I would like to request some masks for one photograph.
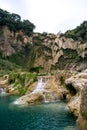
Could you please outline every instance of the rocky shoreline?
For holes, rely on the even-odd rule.
[[[26,93],[18,99],[14,103],[18,105],[20,104],[27,105],[36,104],[46,102],[54,102],[60,100],[66,100],[69,109],[74,115],[78,117],[77,124],[78,122],[79,130],[87,130],[86,123],[87,125],[87,70],[85,70],[81,72],[72,72],[74,73],[69,72],[61,71],[55,74],[56,75],[44,76],[39,76],[39,78],[38,82],[36,82],[32,83]],[[12,84],[10,85],[8,85],[8,76],[3,78],[0,81],[0,86],[2,86],[2,83],[5,87],[7,84],[6,90],[7,88],[7,93],[9,89],[10,90],[9,93],[12,94],[16,94],[17,90],[16,91],[13,87],[12,89]]]
[[[87,130],[87,70],[82,71],[84,72],[79,73],[74,76],[73,76],[70,78],[66,80],[66,85],[70,85],[68,86],[72,88],[73,86],[73,90],[76,90],[75,94],[73,96],[68,104],[68,106],[71,112],[78,117],[77,123],[78,123],[79,130]]]

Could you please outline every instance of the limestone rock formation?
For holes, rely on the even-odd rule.
[[[80,111],[81,96],[81,92],[84,88],[85,85],[86,87],[87,81],[87,71],[86,70],[81,73],[79,73],[73,76],[65,81],[66,83],[66,85],[70,92],[73,97],[69,103],[68,105],[72,113],[73,112],[76,116],[79,115]]]
[[[42,80],[38,81],[37,85],[35,86],[33,90],[31,90],[32,88],[27,92],[25,96],[20,97],[16,102],[16,104],[33,104],[37,103],[50,102],[58,101],[58,100],[62,99],[62,100],[66,98],[65,96],[69,93],[68,92],[61,84],[61,86],[57,86],[59,85],[57,84],[55,76],[49,76],[51,77],[47,76],[42,76]]]
[[[38,33],[34,33],[30,36],[25,35],[22,31],[15,32],[8,30],[10,29],[6,26],[1,27],[0,25],[1,32],[0,35],[0,50],[1,60],[2,60],[8,64],[12,64],[10,65],[9,65],[8,69],[12,69],[11,65],[16,64],[18,66],[20,66],[27,69],[27,70],[39,72],[48,72],[53,71],[57,69],[64,69],[77,70],[81,71],[83,69],[81,68],[86,68],[87,64],[86,65],[87,59],[86,61],[87,55],[87,43],[84,43],[84,44],[78,41],[74,41],[74,40],[70,38],[60,37],[59,35],[51,34],[47,34],[41,33],[43,34]],[[84,61],[84,66],[83,63],[83,59]],[[1,67],[3,68],[2,65]]]
[[[68,104],[68,106],[71,112],[75,114],[77,117],[78,115],[78,119],[79,129],[82,130],[87,130],[87,70],[85,70],[82,72],[77,74],[66,80],[66,84],[68,89],[69,89],[70,92],[73,97],[71,99]]]
[[[81,93],[81,100],[80,111],[80,115],[78,119],[79,129],[82,130],[87,130],[87,85],[85,85],[84,88]],[[86,76],[86,78],[87,78],[87,77]]]
[[[6,88],[8,83],[8,75],[3,76],[5,77],[0,77],[0,87]]]
[[[27,43],[31,43],[31,37],[29,38],[28,36],[24,35],[22,31],[16,32],[15,34],[12,30],[11,32],[7,26],[3,26],[5,27],[0,27],[2,30],[2,36],[0,36],[0,51],[1,51],[3,56],[6,57],[11,55],[17,53],[17,49],[16,51],[17,47],[20,51],[22,48],[23,45],[24,47]]]

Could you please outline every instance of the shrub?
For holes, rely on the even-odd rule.
[[[11,72],[9,75],[8,84],[13,84],[13,87],[16,87],[20,95],[24,95],[26,92],[31,83],[35,82],[37,79],[37,75],[33,73],[23,72]]]

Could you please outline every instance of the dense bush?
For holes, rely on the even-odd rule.
[[[28,20],[23,20],[22,22],[20,15],[13,13],[12,14],[4,10],[0,9],[0,26],[5,26],[5,25],[9,27],[9,29],[15,32],[15,31],[22,30],[26,35],[30,36],[32,33],[35,27],[35,25]]]
[[[37,75],[33,73],[23,72],[18,72],[14,71],[9,74],[8,84],[13,84],[13,88],[14,86],[18,91],[20,95],[24,95],[28,89],[28,88],[30,85],[32,83],[36,81],[37,81]]]
[[[87,121],[87,112],[83,112],[82,114],[83,118],[85,118]]]
[[[80,41],[84,43],[85,42],[87,42],[87,21],[85,21],[81,24],[79,25],[81,26],[78,26],[74,29],[73,30],[69,30],[66,32],[65,32],[64,36],[68,38],[74,38],[72,39]]]

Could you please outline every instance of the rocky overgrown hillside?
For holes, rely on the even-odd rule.
[[[51,72],[60,69],[62,70],[67,69],[72,71],[74,70],[81,71],[81,70],[86,68],[87,66],[87,43],[84,43],[84,44],[79,41],[75,41],[71,38],[59,37],[59,35],[43,33],[43,34],[38,33],[34,33],[30,36],[25,35],[22,31],[14,32],[15,31],[10,31],[8,27],[6,26],[0,26],[0,69],[1,67],[0,71],[6,70],[7,71],[11,71],[14,69],[22,69],[27,70],[33,72]]]
[[[67,31],[65,34],[55,34],[43,32],[44,33],[34,33],[33,30],[35,27],[31,22],[27,20],[21,21],[21,17],[19,15],[15,14],[11,14],[8,12],[1,9],[0,10],[0,77],[4,75],[9,73],[10,74],[6,76],[8,77],[0,78],[0,82],[1,86],[8,86],[7,90],[9,94],[10,93],[14,93],[22,95],[26,95],[20,98],[20,100],[24,103],[28,102],[28,104],[30,103],[34,103],[34,101],[38,102],[37,98],[41,101],[45,100],[44,97],[45,95],[46,100],[51,101],[55,101],[59,99],[65,99],[68,101],[70,101],[68,105],[69,109],[77,116],[79,116],[78,123],[81,130],[87,130],[86,123],[87,125],[87,71],[82,72],[83,69],[84,71],[87,67],[87,23],[86,21],[76,28],[77,29]],[[49,76],[49,72],[51,74],[47,85],[44,89],[44,91],[41,91],[41,95],[38,95],[34,90],[36,85],[37,76],[42,74],[46,76]],[[31,93],[33,91],[35,95],[35,99],[33,95],[27,95]],[[78,74],[76,73],[81,72],[83,73]],[[29,72],[34,72],[33,74]],[[64,71],[59,71],[62,70]]]
[[[8,73],[10,71],[17,69],[21,69],[33,72],[53,72],[59,69],[62,70],[67,69],[72,71],[75,70],[80,71],[86,68],[87,66],[87,39],[86,41],[87,33],[86,34],[87,27],[87,23],[86,21],[76,28],[77,29],[67,31],[65,34],[57,34],[59,35],[43,32],[42,34],[40,33],[34,33],[33,30],[35,27],[34,23],[33,25],[29,20],[23,20],[22,22],[20,15],[12,13],[12,14],[8,12],[1,9],[0,10],[0,71],[3,75],[4,72]]]

